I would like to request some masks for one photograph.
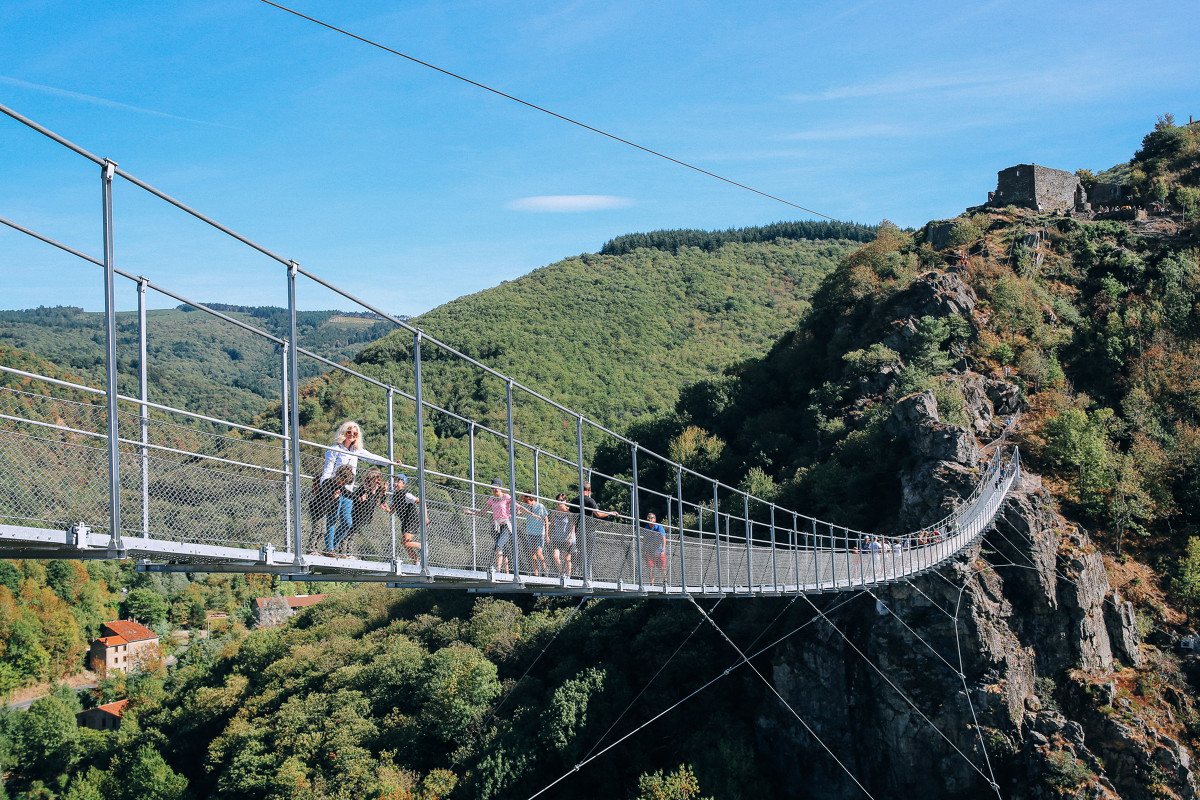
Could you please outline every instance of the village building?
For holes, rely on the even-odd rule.
[[[283,624],[300,609],[314,605],[326,597],[324,594],[278,597],[257,598],[252,601],[252,627],[256,628],[277,626]]]
[[[120,620],[102,623],[100,636],[92,642],[89,655],[89,667],[103,678],[114,672],[127,673],[132,670],[150,669],[157,665],[160,658],[159,637],[150,629],[136,622]]]
[[[98,706],[76,714],[78,726],[101,731],[111,731],[119,729],[128,700],[124,699],[118,701]]]

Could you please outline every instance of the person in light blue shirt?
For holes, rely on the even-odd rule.
[[[525,532],[524,536],[525,550],[531,557],[533,574],[540,576],[547,574],[544,552],[548,523],[548,510],[532,495],[527,493],[521,495],[522,503],[517,506],[517,510],[525,515]]]
[[[666,532],[662,525],[658,524],[656,514],[648,513],[642,527],[645,532],[642,537],[643,548],[649,568],[651,586],[656,585],[656,577],[661,574],[665,586],[666,580]]]

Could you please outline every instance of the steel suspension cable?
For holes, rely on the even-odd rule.
[[[738,654],[741,659],[741,663],[747,664],[750,668],[818,743],[869,799],[875,800],[869,791],[833,752],[809,725],[766,678],[735,643],[724,632],[698,603],[689,592],[688,597],[704,617],[717,632]]]
[[[533,103],[522,99],[387,46],[380,43],[269,0],[261,0],[263,3],[365,44],[499,96],[620,143],[752,193],[828,220],[863,229],[867,226],[844,222],[836,218],[738,182],[689,163],[636,143]]]
[[[967,696],[978,740],[984,755],[986,764],[991,775],[991,787],[996,793],[998,798],[1001,797],[998,785],[996,781],[988,750],[982,736],[982,730],[977,717],[974,706],[970,701],[970,692],[966,682],[965,676],[961,668],[963,661],[960,635],[959,614],[962,596],[971,577],[977,577],[978,571],[972,571],[960,589],[954,618],[956,646],[960,665],[959,677],[962,681],[964,692]],[[992,568],[989,562],[983,559],[988,568]]]
[[[880,605],[888,611],[890,616],[894,618],[915,637],[940,660],[958,676],[962,678],[961,663],[958,669],[949,662],[931,645],[914,630],[900,617],[896,613],[891,607],[871,591],[868,587],[865,592],[877,601]]]
[[[674,651],[636,695],[627,705],[587,753],[584,758],[590,757],[596,748],[600,746],[608,735],[648,689],[703,624],[702,619],[692,629]],[[721,597],[713,607],[714,611],[725,598]]]
[[[485,718],[480,724],[480,730],[498,713],[500,709],[514,693],[516,689],[557,638],[562,631],[588,599],[594,599],[584,595],[555,631],[553,635],[535,658],[531,661],[522,674],[491,712]],[[598,600],[603,598],[593,598]]]
[[[721,673],[662,711],[647,720],[595,754],[584,759],[565,773],[531,796],[527,800],[533,800],[585,766],[603,755],[713,685],[729,675],[743,664],[748,663],[748,659],[743,658],[727,668]],[[750,656],[754,658],[794,635],[804,628],[816,621],[814,617]],[[846,598],[829,610],[829,614],[835,612],[859,596],[859,592],[847,593]]]
[[[941,729],[937,727],[919,707],[876,665],[858,648],[850,638],[835,625],[805,595],[806,599],[816,612],[865,662],[875,670],[918,715],[962,757],[965,762],[992,786],[995,787],[994,780],[977,767],[965,753],[954,744]]]

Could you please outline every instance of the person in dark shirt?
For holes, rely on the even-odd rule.
[[[600,509],[596,501],[591,495],[592,487],[590,482],[585,482],[582,486],[581,495],[574,500],[570,507],[571,512],[579,517],[579,527],[586,529],[586,561],[587,577],[590,578],[593,570],[592,564],[595,550],[596,536],[595,526],[588,524],[582,519],[583,515],[598,519],[606,519],[610,517],[619,517],[615,512],[607,512]]]
[[[349,541],[355,541],[358,534],[366,529],[372,521],[376,508],[382,507],[384,511],[390,513],[390,509],[387,503],[387,494],[384,485],[381,472],[377,470],[370,470],[362,484],[352,495],[353,507],[352,521],[349,535],[342,543],[342,551],[344,552]]]
[[[407,475],[399,474],[394,477],[393,492],[390,506],[398,521],[402,545],[414,562],[420,563],[421,544],[419,539],[420,525],[418,514],[419,498],[407,490]],[[428,514],[426,514],[425,522],[428,528],[429,523]]]

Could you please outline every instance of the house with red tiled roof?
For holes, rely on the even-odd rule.
[[[314,605],[326,597],[324,594],[279,597],[255,598],[252,602],[252,614],[253,624],[255,628],[281,625],[300,609]]]
[[[89,667],[104,678],[111,672],[127,673],[134,669],[151,669],[158,663],[160,657],[159,638],[151,629],[132,621],[119,620],[102,623],[99,637],[92,642],[89,655]]]
[[[120,726],[124,711],[129,702],[126,698],[115,702],[102,705],[76,714],[78,726],[104,731],[117,730]]]

